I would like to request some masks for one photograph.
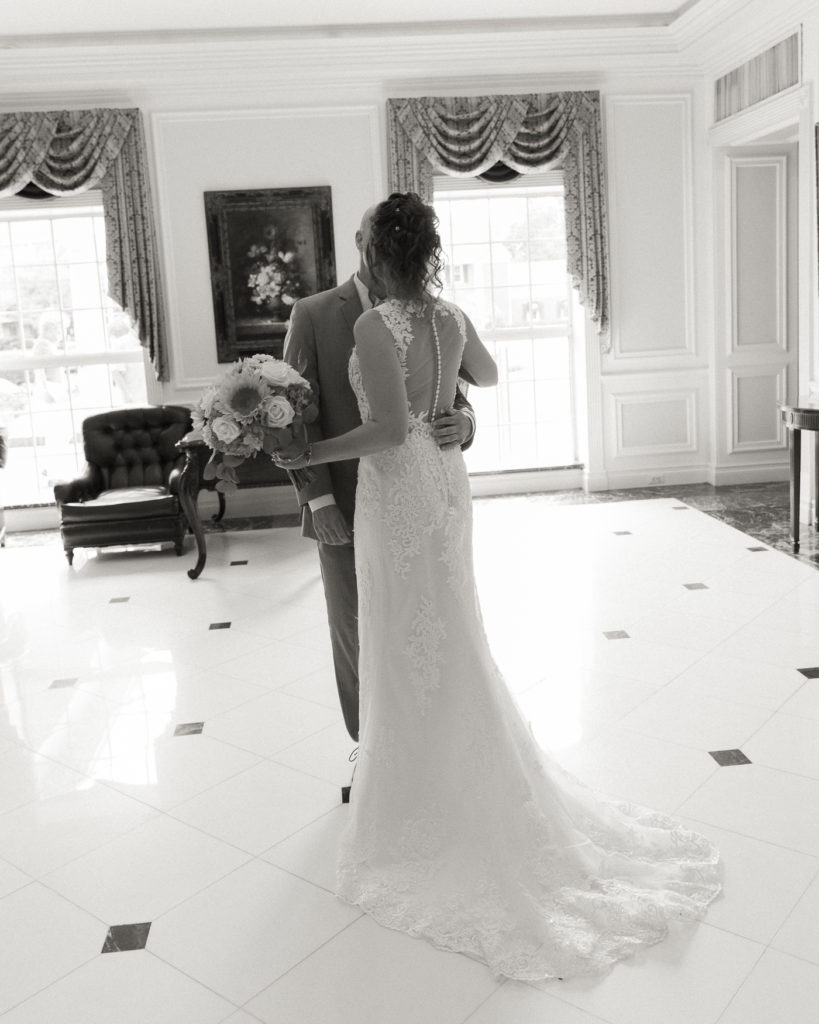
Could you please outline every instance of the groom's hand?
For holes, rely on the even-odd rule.
[[[438,445],[443,449],[460,446],[467,440],[472,429],[472,422],[468,416],[461,411],[450,408],[439,417],[433,421],[433,435]]]
[[[315,511],[312,517],[313,526],[317,540],[322,543],[334,545],[343,545],[352,543],[352,533],[343,514],[336,504],[329,504]]]

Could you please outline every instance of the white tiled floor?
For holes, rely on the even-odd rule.
[[[57,539],[39,546],[8,546],[0,555],[0,1017],[11,1024],[613,1024],[812,1024],[819,1020],[819,679],[799,671],[819,668],[819,572],[769,548],[674,499],[560,506],[533,497],[476,501],[476,559],[485,620],[496,657],[538,735],[571,770],[602,790],[671,812],[714,839],[724,852],[725,892],[701,925],[682,928],[601,979],[530,985],[498,982],[481,964],[381,928],[333,896],[335,848],[346,816],[338,788],[349,781],[351,744],[344,730],[334,689],[316,554],[295,528],[209,535],[208,564],[198,582],[187,579],[194,551],[79,552],[69,569]],[[109,927],[151,923],[145,949],[102,953]],[[738,749],[752,762],[721,767],[709,752]]]

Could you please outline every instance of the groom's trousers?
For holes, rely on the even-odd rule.
[[[357,743],[359,738],[358,615],[358,600],[354,549],[353,545],[334,545],[318,542],[318,550],[327,608],[336,682],[345,725],[352,739]]]

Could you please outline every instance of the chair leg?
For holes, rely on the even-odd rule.
[[[73,561],[74,551],[73,549],[66,549],[65,552],[66,556],[69,566],[73,565]]]

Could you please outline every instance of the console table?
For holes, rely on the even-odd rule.
[[[799,515],[800,505],[801,447],[801,430],[819,432],[819,395],[799,398],[796,404],[781,406],[781,415],[789,436],[790,468],[790,495],[791,531],[794,554],[799,551],[799,534],[800,528]],[[819,530],[819,438],[814,438],[814,510],[816,518],[815,526]]]
[[[179,497],[197,544],[198,558],[193,569],[188,570],[188,577],[195,580],[202,573],[206,560],[206,541],[197,506],[199,493],[202,489],[215,491],[216,480],[206,480],[203,475],[204,469],[211,456],[211,451],[198,434],[193,430],[175,445],[186,456],[180,479]],[[240,488],[275,486],[285,484],[291,486],[288,474],[273,463],[268,455],[261,453],[236,468]],[[213,518],[216,523],[223,518],[226,507],[225,495],[220,491],[216,491],[220,508]]]

